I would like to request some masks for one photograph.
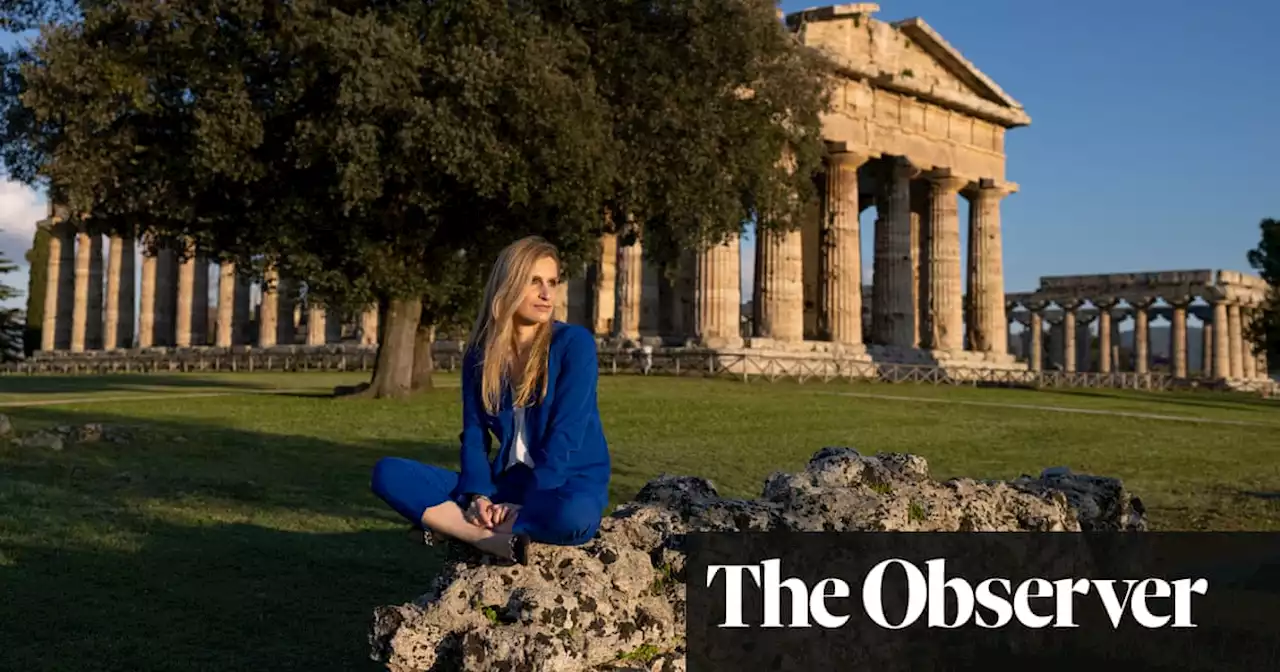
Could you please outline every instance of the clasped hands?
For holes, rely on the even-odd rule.
[[[521,507],[517,504],[505,503],[494,504],[487,498],[483,496],[475,496],[464,514],[464,518],[470,523],[477,526],[492,530],[496,529],[506,523],[506,528],[510,526]]]

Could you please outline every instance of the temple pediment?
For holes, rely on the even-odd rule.
[[[810,9],[788,15],[787,22],[803,43],[825,54],[845,76],[869,82],[875,86],[937,103],[951,109],[1009,128],[1028,125],[1031,120],[1020,104],[973,64],[921,18],[912,18],[890,23],[871,18],[878,7],[870,2]]]

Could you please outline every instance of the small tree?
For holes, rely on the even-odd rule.
[[[16,308],[6,308],[0,307],[0,361],[6,362],[18,360],[23,356],[24,321],[23,312]],[[21,297],[21,292],[4,282],[4,276],[17,270],[17,266],[0,253],[0,304]]]
[[[47,286],[48,258],[50,234],[46,227],[38,226],[33,237],[32,247],[24,255],[29,267],[24,338],[24,352],[27,357],[31,357],[41,343],[42,335],[45,297]]]
[[[1249,323],[1245,334],[1252,347],[1254,353],[1265,353],[1269,368],[1280,364],[1280,220],[1268,218],[1260,221],[1260,242],[1254,249],[1249,251],[1247,255],[1248,262],[1268,284],[1267,296],[1256,318]]]

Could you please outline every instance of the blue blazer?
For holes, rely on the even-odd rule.
[[[535,490],[564,490],[569,492],[596,495],[602,504],[608,501],[611,461],[598,409],[597,392],[599,368],[595,338],[586,328],[557,321],[553,323],[547,374],[547,397],[524,411],[529,443],[528,448],[534,464],[529,488]],[[462,379],[463,429],[460,436],[461,470],[457,493],[465,495],[477,494],[492,497],[496,491],[495,480],[505,467],[514,439],[513,399],[509,388],[505,393],[497,416],[488,413],[483,405],[480,369],[482,353],[468,352],[463,358]],[[494,438],[498,444],[497,456],[490,456]]]

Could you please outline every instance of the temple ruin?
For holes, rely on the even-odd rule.
[[[764,235],[757,241],[751,294],[742,292],[739,239],[686,255],[674,281],[663,276],[643,258],[642,241],[620,246],[615,235],[601,238],[592,264],[569,271],[559,299],[560,318],[590,327],[604,342],[621,347],[681,348],[839,368],[849,363],[926,365],[952,369],[1083,372],[1150,371],[1156,360],[1177,378],[1260,379],[1266,376],[1266,361],[1252,354],[1241,335],[1266,290],[1261,279],[1234,271],[1188,271],[1043,278],[1035,292],[1007,293],[1003,278],[1001,203],[1019,187],[1006,177],[1005,132],[1031,123],[1022,107],[918,17],[890,23],[874,18],[875,4],[849,4],[807,10],[784,17],[798,41],[825,54],[837,67],[832,109],[822,119],[829,156],[819,182],[819,212],[790,233]],[[252,284],[225,264],[214,275],[200,251],[144,253],[134,241],[91,236],[77,230],[67,214],[53,207],[43,225],[52,232],[41,355],[156,348],[271,348],[344,344],[376,347],[379,315],[372,307],[354,315],[332,315],[286,277]],[[1174,336],[1167,353],[1153,353],[1147,338],[1151,320],[1169,321]],[[1187,316],[1203,323],[1204,362],[1188,361]],[[1122,356],[1118,325],[1132,318],[1134,346]],[[967,249],[961,248],[960,198],[968,203]],[[873,231],[864,233],[859,216],[875,208]],[[862,236],[872,235],[873,258],[862,260]],[[866,261],[873,281],[863,283]]]
[[[1037,291],[1005,295],[1010,320],[1022,325],[1020,350],[1030,370],[1150,373],[1158,365],[1176,378],[1198,377],[1234,380],[1259,380],[1268,378],[1265,353],[1254,353],[1245,336],[1250,321],[1255,319],[1266,296],[1267,284],[1260,278],[1235,271],[1192,270],[1155,272],[1043,277]],[[1150,343],[1151,326],[1157,319],[1168,323],[1170,338],[1164,352],[1156,352]],[[1189,317],[1200,323],[1200,361],[1190,358]],[[1121,345],[1122,323],[1131,322],[1132,346],[1126,353]]]
[[[739,281],[740,255],[737,239],[690,256],[685,278],[670,283],[641,267],[639,243],[618,249],[615,240],[602,241],[599,262],[569,288],[569,305],[581,304],[577,321],[623,338],[656,337],[666,343],[687,344],[725,351],[744,350],[911,363],[947,362],[988,367],[1019,367],[1007,350],[1007,327],[1001,239],[1000,201],[1019,188],[1005,174],[1004,133],[1031,122],[1021,105],[996,85],[918,17],[890,24],[872,18],[876,4],[855,4],[820,8],[787,15],[786,23],[803,44],[823,52],[837,65],[838,78],[833,87],[833,108],[822,121],[830,155],[820,180],[820,214],[789,233],[762,236],[757,242],[753,294],[744,298]],[[871,292],[864,299],[860,213],[876,207]],[[961,250],[958,198],[969,201],[968,250]],[[745,298],[752,303],[751,329],[744,331],[739,313]]]

